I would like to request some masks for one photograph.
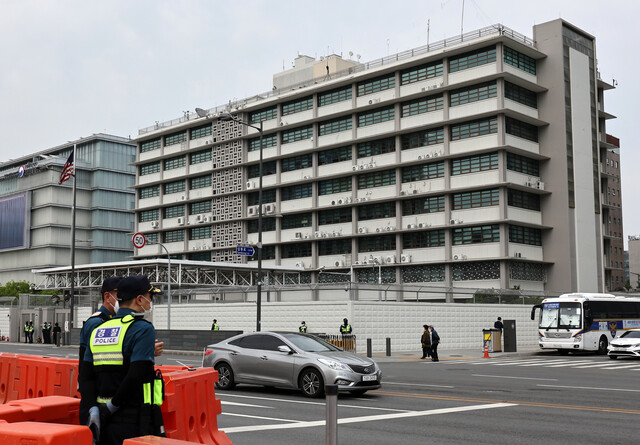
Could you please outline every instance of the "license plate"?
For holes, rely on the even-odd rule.
[[[375,381],[376,379],[376,375],[366,375],[362,376],[362,381]]]

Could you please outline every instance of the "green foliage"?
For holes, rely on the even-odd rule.
[[[13,296],[17,297],[21,293],[29,293],[30,289],[30,285],[28,282],[24,281],[17,282],[13,281],[8,281],[5,286],[0,286],[0,296]]]

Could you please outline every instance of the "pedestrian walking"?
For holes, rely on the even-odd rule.
[[[422,356],[421,359],[425,359],[431,356],[431,339],[429,330],[429,326],[425,324],[426,325],[423,325],[424,330],[421,337],[422,352]]]
[[[299,327],[299,332],[303,333],[307,333],[307,327],[305,321],[302,321],[300,326]]]
[[[440,342],[440,337],[433,327],[434,326],[429,326],[430,337],[431,343],[431,353],[432,361],[437,362],[439,361],[437,350],[438,346]]]

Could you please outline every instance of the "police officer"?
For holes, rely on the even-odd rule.
[[[155,330],[152,324],[144,319],[144,315],[151,313],[153,296],[162,292],[152,286],[146,275],[136,275],[122,279],[118,285],[118,299],[120,307],[114,318],[99,325],[91,334],[81,367],[80,380],[80,390],[82,397],[90,407],[88,424],[94,433],[94,438],[100,438],[100,444],[121,444],[125,439],[145,435],[163,433],[160,410],[151,411],[153,402],[148,398],[156,392],[147,386],[154,382],[154,356]],[[154,423],[150,411],[160,417],[159,422]]]
[[[212,331],[216,331],[220,330],[219,324],[217,323],[217,319],[213,319],[213,321],[211,329]]]
[[[343,319],[343,323],[344,324],[340,325],[340,332],[343,336],[352,334],[352,330],[353,331],[351,326],[348,322],[348,319],[346,318]]]
[[[24,327],[25,339],[25,343],[28,343],[29,339],[29,321],[26,321]]]
[[[33,334],[34,330],[33,321],[29,321],[28,324],[28,333],[29,343],[33,343]]]
[[[299,327],[299,332],[303,333],[307,333],[307,327],[305,321],[302,321],[300,326]]]
[[[118,310],[119,304],[117,299],[118,293],[118,285],[122,278],[117,276],[113,276],[104,280],[101,288],[102,304],[98,310],[85,321],[80,333],[79,348],[79,361],[82,362],[86,350],[88,346],[89,338],[94,329],[104,322],[109,320],[114,317]],[[79,419],[82,425],[86,424],[88,420],[88,413],[90,406],[87,406],[86,401],[83,397],[80,404]],[[84,367],[79,367],[80,371]]]
[[[45,322],[43,328],[43,335],[44,343],[47,344],[51,344],[51,331],[52,327],[50,322]]]

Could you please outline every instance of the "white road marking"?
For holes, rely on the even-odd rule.
[[[235,402],[227,401],[221,401],[221,405],[232,406],[255,407],[256,408],[264,408],[273,409],[273,407],[261,405],[247,404]]]
[[[271,417],[267,417],[251,415],[222,412],[222,413],[218,415],[223,415],[237,417],[244,417],[248,418],[265,420],[280,421],[285,422],[300,423],[304,423],[304,421],[300,421],[288,419],[279,418]]]
[[[426,387],[447,388],[454,388],[454,386],[438,385],[424,384],[412,383],[392,382],[385,381],[382,385],[392,385],[409,386]]]
[[[617,366],[607,369],[617,369],[634,368],[639,368],[640,366],[640,364],[635,364],[633,365],[627,365]],[[636,369],[636,370],[640,370],[640,369]]]
[[[558,381],[558,379],[546,378],[538,378],[522,377],[508,376],[488,375],[473,374],[472,376],[481,377],[503,378],[508,379],[518,379],[535,380],[554,381]]]
[[[385,421],[394,419],[453,413],[506,407],[517,406],[517,404],[505,403],[497,403],[493,404],[488,404],[458,407],[420,411],[413,411],[402,413],[342,418],[338,419],[338,424],[345,424],[375,421]],[[243,432],[300,428],[317,427],[325,426],[325,419],[318,421],[311,421],[294,423],[271,425],[259,425],[228,428],[224,428],[224,433],[229,434]]]
[[[236,395],[216,393],[216,397],[224,396],[245,398],[270,401],[274,401],[286,403],[292,403],[314,405],[326,406],[326,403],[322,402],[301,401],[297,400],[291,400],[275,398],[261,397],[256,396]],[[343,404],[338,404],[339,407],[362,409],[373,410],[391,411],[402,412],[409,412],[409,410],[403,410],[388,408],[359,406]],[[368,400],[366,399],[360,399],[363,400]]]
[[[544,387],[556,388],[575,389],[597,390],[610,391],[635,392],[640,392],[640,390],[632,389],[609,388],[589,387],[572,386],[552,385],[539,384],[535,386]]]
[[[606,367],[612,366],[612,363],[607,363],[603,364],[592,364],[588,365],[572,366],[571,367],[575,369],[595,368]]]

